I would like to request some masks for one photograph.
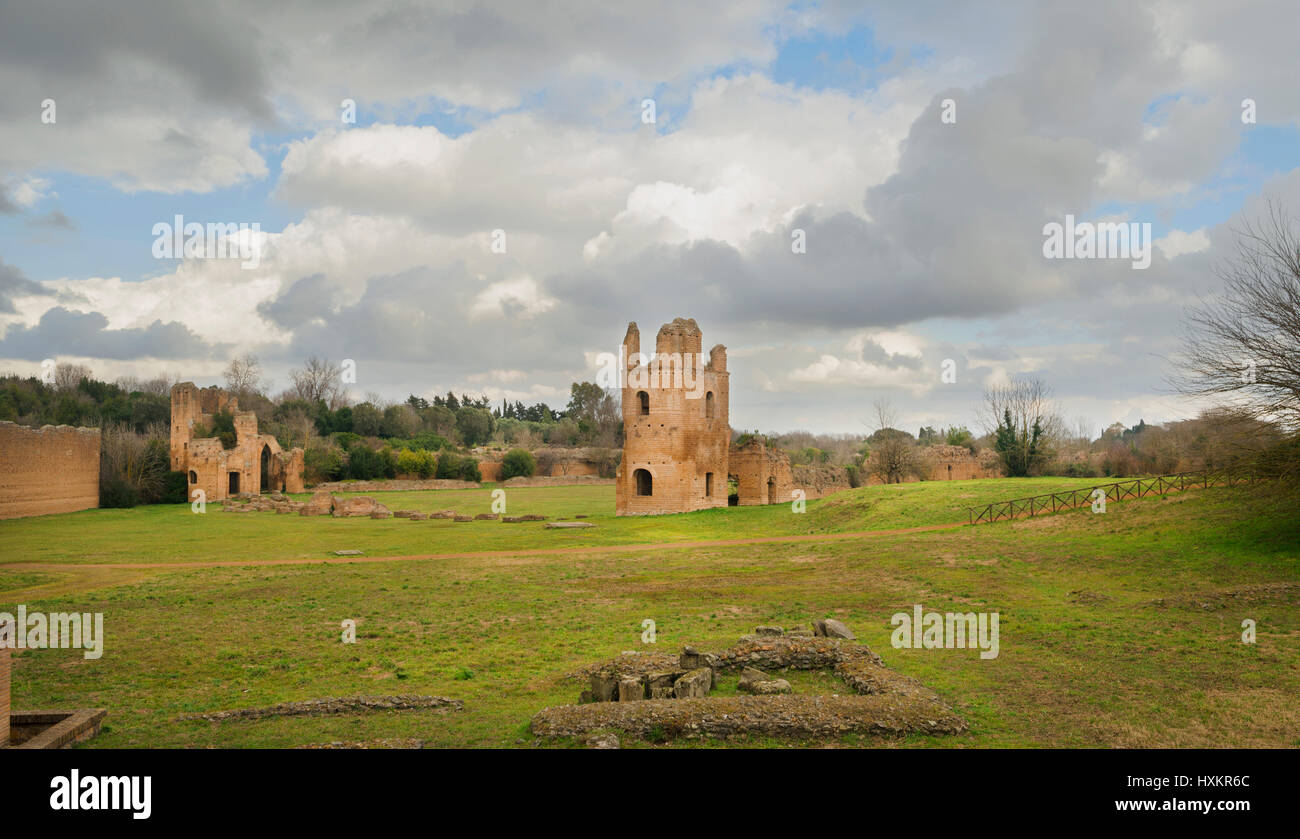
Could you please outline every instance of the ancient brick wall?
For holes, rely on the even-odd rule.
[[[20,426],[10,422],[0,422],[0,519],[15,518],[69,512],[99,507],[100,430],[96,428],[76,428],[68,426],[45,426],[39,429]]]
[[[792,492],[795,487],[793,474],[788,455],[779,449],[768,449],[760,439],[754,437],[744,447],[731,447],[729,473],[737,479],[738,506],[789,503],[792,499]]]
[[[832,493],[851,488],[847,471],[843,466],[821,465],[799,465],[792,468],[795,486],[805,492],[805,499],[810,500],[823,497]]]
[[[1002,477],[1002,469],[996,455],[988,450],[981,451],[979,455],[972,454],[966,447],[939,444],[919,449],[919,453],[926,465],[925,480],[964,480]],[[863,471],[863,484],[871,486],[882,484],[883,480],[878,475],[868,474]],[[901,482],[914,482],[922,479],[913,474],[908,474]]]
[[[729,383],[725,348],[717,344],[705,359],[702,353],[702,334],[694,320],[678,318],[658,331],[653,359],[641,358],[640,335],[636,323],[630,323],[623,342],[627,362],[622,397],[624,429],[624,453],[616,475],[616,514],[625,515],[675,513],[726,505],[729,446]]]
[[[287,492],[304,492],[304,452],[300,447],[284,452],[273,435],[259,434],[256,414],[251,411],[239,411],[237,399],[217,387],[199,389],[191,382],[177,384],[172,390],[171,451],[173,469],[187,472],[189,480],[189,493],[192,500],[195,490],[202,490],[206,501],[221,501],[233,495],[276,490]],[[232,412],[237,444],[231,449],[224,449],[218,437],[193,438],[194,425],[202,425],[211,430],[212,414],[224,410]]]

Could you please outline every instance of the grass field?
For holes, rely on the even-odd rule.
[[[266,513],[193,515],[186,506],[109,510],[0,522],[0,610],[104,612],[107,639],[102,659],[86,660],[75,650],[28,650],[14,657],[14,708],[106,707],[111,713],[93,747],[236,747],[414,740],[437,746],[531,746],[528,720],[541,707],[574,701],[584,685],[565,674],[640,644],[641,621],[656,620],[659,651],[675,652],[684,643],[725,646],[758,624],[804,625],[813,617],[838,616],[893,667],[931,686],[971,724],[959,737],[844,741],[851,745],[1070,746],[1298,746],[1300,736],[1300,521],[1292,501],[1258,487],[1206,490],[1110,505],[1103,516],[1083,510],[1029,520],[952,530],[740,545],[672,546],[672,542],[840,534],[961,522],[969,505],[1095,482],[1050,479],[913,484],[857,489],[811,503],[802,516],[781,505],[638,519],[614,519],[612,486],[510,489],[509,513],[587,514],[598,528],[579,532],[545,531],[538,524],[311,518]],[[466,701],[462,713],[413,712],[214,723],[176,720],[180,713],[261,706],[295,699],[395,693],[446,695]],[[917,604],[940,611],[999,611],[1002,654],[982,661],[975,650],[894,650],[889,616]],[[488,511],[489,491],[386,493],[382,499],[392,509]],[[325,565],[315,561],[342,547],[364,550],[368,557],[457,554],[449,557]],[[837,690],[825,677],[801,674],[797,689]],[[213,567],[202,562],[287,560],[303,564]],[[358,621],[357,644],[340,644],[340,621]],[[1245,617],[1258,624],[1257,644],[1240,642]],[[184,562],[194,567],[149,567],[159,562]]]

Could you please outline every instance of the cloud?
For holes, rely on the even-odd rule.
[[[1184,254],[1201,252],[1209,248],[1211,243],[1205,228],[1192,231],[1172,230],[1165,236],[1155,240],[1155,245],[1159,248],[1166,258],[1172,260]]]
[[[144,328],[108,329],[108,319],[98,312],[80,313],[56,307],[45,312],[35,326],[11,324],[0,339],[0,358],[36,360],[61,356],[74,356],[113,359],[179,359],[209,356],[216,349],[201,340],[182,323],[155,321]]]
[[[39,284],[30,280],[16,267],[9,265],[0,260],[0,314],[10,314],[17,313],[11,298],[22,296],[47,296],[51,293]]]

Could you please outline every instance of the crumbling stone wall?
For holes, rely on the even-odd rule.
[[[930,474],[929,480],[962,480],[1001,477],[1002,471],[997,456],[986,449],[977,456],[963,446],[940,445],[930,446],[929,451],[933,465]]]
[[[78,511],[98,507],[101,435],[99,429],[62,426],[27,427],[0,421],[0,519],[6,519]]]
[[[641,356],[639,328],[630,322],[623,343],[626,362],[622,396],[624,431],[623,457],[616,473],[616,514],[635,515],[675,513],[727,505],[727,480],[730,437],[729,414],[729,376],[726,366],[726,348],[716,344],[705,360],[702,353],[702,333],[694,320],[678,318],[658,331],[653,359]]]
[[[732,446],[730,453],[730,472],[738,481],[738,504],[742,506],[787,503],[791,501],[795,482],[788,454],[778,449],[768,449],[760,438],[755,437],[742,447]]]
[[[170,448],[172,468],[188,473],[190,498],[198,488],[204,491],[206,501],[220,501],[234,495],[259,493],[272,490],[292,493],[303,492],[304,451],[298,447],[285,453],[273,435],[259,434],[256,414],[251,411],[239,411],[237,398],[216,387],[200,389],[191,381],[173,386],[171,397],[172,412]],[[226,450],[217,437],[193,438],[195,425],[211,426],[213,413],[225,410],[233,414],[236,437],[236,447]]]
[[[832,493],[851,488],[847,471],[843,466],[823,465],[797,465],[792,468],[795,487],[804,490],[806,499],[810,500],[823,497]]]

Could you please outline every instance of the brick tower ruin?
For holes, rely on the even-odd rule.
[[[728,505],[728,453],[731,435],[729,423],[729,387],[725,346],[715,345],[706,358],[702,352],[702,333],[694,320],[678,318],[658,331],[653,359],[641,354],[639,330],[635,322],[629,324],[623,343],[622,411],[624,424],[623,456],[616,475],[616,515],[639,515],[675,513]]]
[[[203,489],[205,501],[220,501],[239,494],[256,494],[266,491],[303,492],[304,451],[299,447],[284,452],[273,434],[259,434],[257,415],[252,411],[240,411],[235,397],[216,387],[200,389],[191,381],[172,387],[170,450],[172,470],[186,471],[188,478],[188,497],[193,499],[195,489]],[[227,412],[232,413],[236,439],[234,448],[226,449],[218,437],[194,437],[195,426],[211,429],[214,413]]]

